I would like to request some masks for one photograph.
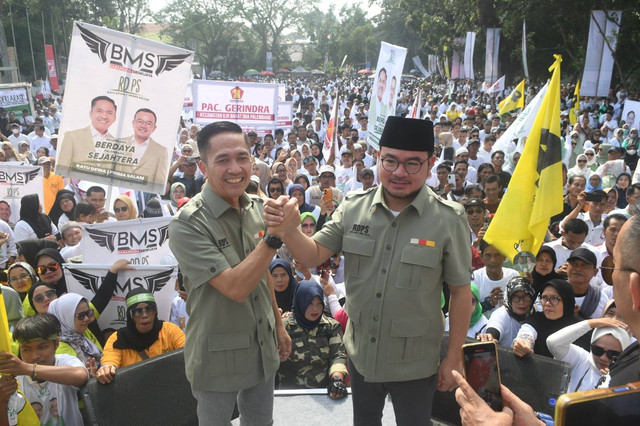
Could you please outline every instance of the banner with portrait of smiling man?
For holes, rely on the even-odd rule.
[[[390,44],[382,41],[379,54],[369,111],[369,122],[370,130],[367,142],[377,150],[379,147],[379,140],[389,115],[395,115],[397,97],[400,90],[400,85],[407,49],[403,47]]]
[[[181,114],[186,88],[191,72],[192,52],[128,34],[75,21],[72,36],[65,94],[65,109],[59,133],[59,149],[57,155],[56,174],[132,189],[164,193],[171,155],[175,144],[176,125]]]

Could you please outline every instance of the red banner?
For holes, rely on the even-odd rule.
[[[59,90],[58,78],[53,49],[53,45],[45,45],[45,52],[47,64],[48,76],[51,90]]]

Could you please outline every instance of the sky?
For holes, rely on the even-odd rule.
[[[380,9],[378,5],[369,6],[369,0],[319,0],[317,3],[318,8],[321,10],[327,10],[331,4],[335,5],[335,10],[337,11],[341,9],[342,5],[360,4],[363,9],[368,11],[368,16],[372,17],[379,13]],[[156,12],[163,8],[170,1],[166,0],[149,0],[150,7],[153,12]]]

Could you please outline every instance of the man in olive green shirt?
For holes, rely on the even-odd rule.
[[[291,348],[291,341],[282,324],[269,274],[265,274],[278,246],[263,240],[264,230],[262,199],[244,193],[252,175],[250,151],[240,127],[231,122],[217,122],[204,127],[198,134],[198,146],[201,157],[200,165],[208,180],[201,193],[192,198],[173,219],[169,226],[170,246],[179,263],[188,297],[187,310],[190,318],[186,333],[185,354],[186,374],[197,402],[198,419],[201,425],[229,425],[236,401],[243,424],[272,425],[274,377],[280,361],[288,358]]]
[[[389,117],[380,141],[379,166],[380,187],[348,195],[328,223],[311,240],[296,228],[296,206],[284,198],[268,201],[265,206],[265,218],[274,233],[280,235],[295,258],[306,265],[318,265],[335,252],[344,251],[345,262],[346,312],[350,317],[343,340],[349,357],[349,371],[351,377],[355,425],[380,425],[386,393],[391,393],[397,424],[402,425],[429,424],[432,401],[436,386],[442,391],[453,391],[455,384],[451,370],[462,371],[460,347],[464,342],[470,319],[471,309],[470,273],[471,253],[467,221],[462,206],[441,199],[424,184],[433,165],[433,128],[429,121]],[[450,336],[448,354],[438,368],[441,340],[444,326],[440,298],[443,280],[447,282],[451,291],[450,306]]]

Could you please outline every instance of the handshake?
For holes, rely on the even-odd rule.
[[[281,238],[297,228],[300,224],[300,213],[298,207],[298,202],[296,198],[291,198],[287,196],[281,196],[277,199],[266,199],[264,206],[264,217],[268,234],[274,234]]]

